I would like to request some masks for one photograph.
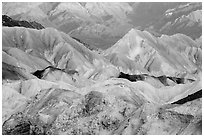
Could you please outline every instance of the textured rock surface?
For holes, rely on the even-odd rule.
[[[184,34],[191,37],[191,38],[195,39],[199,38],[202,34],[202,10],[202,4],[200,3],[186,3],[188,4],[181,5],[175,8],[167,10],[163,16],[157,21],[151,25],[150,24],[150,29],[153,29],[160,33],[164,34],[171,35],[178,33]]]
[[[3,13],[11,16],[14,20],[8,20],[12,22],[10,27],[2,26],[2,134],[8,135],[100,135],[180,135],[202,135],[202,35],[195,40],[183,34],[165,35],[155,36],[150,29],[143,30],[140,28],[137,29],[130,26],[136,23],[133,19],[133,14],[135,19],[139,19],[143,16],[149,18],[136,22],[147,27],[154,24],[143,24],[142,21],[155,20],[164,15],[163,13],[168,9],[167,14],[173,10],[176,17],[171,20],[181,16],[180,21],[187,18],[193,22],[200,21],[199,3],[193,3],[188,5],[188,3],[159,3],[155,4],[147,3],[48,3],[3,3]],[[23,19],[38,22],[47,28],[38,30],[28,26],[20,23]],[[117,42],[113,46],[105,50],[97,50],[86,43],[87,38],[92,42],[93,46],[98,46],[97,42],[103,45],[102,49],[109,47],[107,43]],[[145,11],[141,9],[142,5],[146,5],[149,10]],[[141,16],[133,13],[137,11],[142,11]],[[80,37],[72,38],[74,33]],[[161,17],[159,25],[163,26]],[[80,39],[81,35],[86,39]],[[94,41],[96,37],[100,41]],[[65,33],[72,31],[69,35]],[[19,23],[16,27],[15,22]],[[152,9],[151,14],[148,11]],[[88,38],[93,36],[93,39]]]
[[[172,36],[168,36],[164,35],[158,39],[146,31],[141,31],[134,29],[132,29],[120,40],[114,45],[110,48],[105,51],[104,55],[109,59],[112,64],[121,68],[124,73],[136,74],[145,73],[153,75],[158,77],[163,75],[175,77],[184,77],[193,78],[195,73],[199,73],[201,69],[202,55],[202,51],[198,46],[195,41],[184,35],[178,34]]]
[[[200,12],[198,11],[202,9],[201,3],[167,2],[156,2],[158,3],[147,2],[149,3],[143,2],[128,3],[124,2],[113,2],[109,3],[101,2],[100,3],[94,2],[81,3],[75,2],[48,2],[40,3],[42,2],[34,3],[28,2],[22,3],[18,3],[14,2],[10,3],[4,2],[2,5],[2,13],[11,17],[16,20],[35,21],[39,23],[45,27],[53,27],[59,30],[69,34],[70,36],[80,40],[84,43],[93,47],[97,47],[102,49],[106,49],[111,46],[115,43],[132,28],[136,27],[144,29],[149,28],[148,30],[154,34],[159,33],[163,33],[168,35],[172,35],[177,33],[181,33],[189,36],[195,39],[196,38],[200,37],[201,33]],[[172,16],[168,16],[173,9]]]
[[[39,29],[43,29],[44,27],[40,24],[34,21],[35,22],[20,21],[14,20],[6,15],[3,15],[2,18],[2,25],[5,26],[12,27],[16,26],[30,28]]]
[[[184,97],[186,89],[190,85],[181,85],[174,88],[170,88],[156,89],[144,82],[131,83],[126,80],[112,79],[113,80],[108,80],[101,83],[94,84],[91,86],[78,89],[72,89],[72,91],[70,86],[58,88],[57,85],[51,82],[38,82],[38,85],[32,84],[30,88],[25,88],[29,83],[25,81],[22,85],[21,89],[15,91],[16,93],[20,92],[24,98],[29,98],[29,101],[26,106],[21,103],[21,108],[25,108],[17,111],[23,113],[20,119],[16,117],[17,112],[4,122],[3,127],[3,134],[34,134],[33,126],[41,129],[40,133],[45,134],[182,134],[185,129],[190,126],[193,126],[197,130],[188,131],[188,134],[194,134],[194,132],[199,133],[202,131],[195,127],[201,121],[200,117],[202,113],[200,110],[201,100],[196,100],[192,102],[195,106],[189,103],[185,104],[181,104],[176,106],[171,104],[174,100],[178,100]],[[188,113],[188,109],[191,109],[194,108],[193,112]],[[175,91],[171,95],[165,94],[170,92]],[[25,130],[25,124],[30,127]],[[5,96],[5,102],[9,101]],[[16,126],[24,129],[16,129]],[[12,85],[7,85],[5,88],[10,87]],[[36,91],[38,91],[38,93],[31,94]],[[38,86],[38,90],[34,88]],[[24,93],[24,89],[28,90]],[[45,85],[42,87],[39,85]],[[4,92],[7,89],[3,89]]]
[[[110,63],[100,55],[99,55],[94,52],[89,50],[80,43],[63,33],[51,28],[47,28],[39,31],[35,30],[15,27],[11,28],[5,27],[3,29],[3,40],[2,38],[3,46],[3,62],[13,66],[22,68],[27,72],[32,73],[38,70],[42,70],[48,66],[55,66],[56,68],[65,69],[65,71],[76,70],[79,74],[81,76],[88,78],[92,77],[98,79],[106,79],[117,74],[117,69]],[[8,39],[9,36],[13,39]],[[106,72],[109,71],[109,74]]]

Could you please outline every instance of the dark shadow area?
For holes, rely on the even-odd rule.
[[[132,82],[139,81],[137,80],[144,81],[145,79],[145,74],[139,75],[132,75],[126,74],[122,72],[121,71],[118,78],[123,78],[128,80]]]
[[[8,120],[3,123],[2,130],[2,135],[45,135],[45,132],[44,127],[40,127],[40,126],[32,122],[21,113],[17,113],[17,114],[12,115]],[[16,121],[14,122],[12,124],[12,121]],[[12,126],[8,125],[11,124]]]
[[[172,103],[173,104],[183,104],[190,101],[200,98],[202,98],[202,89],[193,94],[189,95],[186,97],[182,99]]]
[[[118,79],[119,78],[123,78],[128,80],[132,82],[140,81],[144,81],[147,77],[153,77],[155,79],[159,80],[163,85],[168,86],[170,85],[167,83],[167,79],[169,79],[173,81],[174,83],[179,84],[185,84],[185,81],[189,81],[192,82],[195,80],[182,78],[173,77],[169,77],[164,75],[162,76],[157,77],[148,75],[149,74],[134,75],[124,74],[126,73],[120,72]]]
[[[52,66],[47,66],[49,67],[44,68],[46,69],[38,70],[33,73],[32,74],[40,79],[44,76],[44,72],[48,69],[53,70],[51,71],[57,70],[64,71],[64,70],[57,68],[56,68]]]
[[[43,77],[43,72],[44,74],[45,69],[41,70],[38,70],[33,73],[32,74],[40,79]]]
[[[73,37],[72,38],[74,39],[85,46],[86,47],[91,50],[95,50],[98,51],[98,48],[94,46],[92,46],[88,44],[77,38]]]
[[[20,71],[21,71],[20,68],[7,64],[3,62],[2,65],[2,79],[4,80],[5,79],[14,80],[18,80],[22,79],[24,80],[27,78],[25,77],[24,77]]]
[[[35,22],[22,21],[14,20],[8,16],[6,15],[2,15],[2,26],[13,27],[17,26],[20,27],[31,28],[40,30],[38,29],[44,29],[44,27],[40,24],[34,21]]]
[[[61,71],[70,75],[78,74],[78,71],[74,70],[68,70],[52,67],[54,66],[49,66],[44,69],[35,71],[36,72],[30,73],[32,74],[40,79],[42,79],[43,75],[44,77],[45,71],[49,69],[49,72],[56,71],[56,70]]]

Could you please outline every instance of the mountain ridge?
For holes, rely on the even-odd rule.
[[[2,135],[9,135],[126,135],[194,135],[202,135],[202,35],[198,30],[202,21],[198,8],[201,3],[73,3],[59,3],[55,2],[45,3],[31,3],[3,3],[3,13],[9,14],[2,23]],[[185,32],[177,33],[179,25],[181,30],[186,28]],[[160,30],[166,30],[170,29],[173,33],[164,33]],[[172,25],[165,21],[169,16]],[[32,21],[38,22],[38,26],[32,25]],[[175,19],[170,16],[176,13]],[[187,31],[192,36],[185,35]],[[143,17],[143,20],[135,21]],[[189,24],[193,26],[187,29]],[[42,25],[45,28],[39,29]],[[159,24],[154,24],[156,20]]]

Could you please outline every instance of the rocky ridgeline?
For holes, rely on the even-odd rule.
[[[193,68],[197,69],[197,73],[193,73],[187,68],[183,67],[179,68],[186,72],[186,75],[177,75],[177,77],[168,69],[169,73],[164,73],[161,63],[165,63],[179,74],[179,69],[168,62],[173,55],[169,54],[163,57],[167,49],[170,52],[171,46],[151,45],[154,37],[141,31],[133,30],[111,48],[99,54],[88,49],[80,43],[67,35],[54,29],[49,29],[37,30],[26,28],[10,27],[3,27],[2,39],[3,43],[2,59],[3,65],[3,126],[3,134],[107,134],[201,134],[201,117],[202,113],[201,109],[202,87],[200,76],[201,72],[199,64],[199,47],[193,46],[191,51],[193,57],[197,54],[197,58],[191,58],[185,59]],[[135,55],[144,56],[147,51],[154,51],[151,57],[158,61],[143,65],[149,63],[140,62]],[[132,66],[133,60],[141,65]],[[196,44],[191,40],[185,38],[186,42]],[[175,52],[174,57],[179,56],[181,52]],[[157,46],[165,48],[158,51]],[[119,58],[115,63],[115,56]],[[141,40],[145,45],[141,46]],[[132,63],[124,65],[128,61]],[[180,62],[179,66],[185,66]],[[176,46],[183,46],[181,43]],[[155,73],[156,70],[161,73]]]
[[[202,47],[199,42],[195,41],[189,37],[181,34],[155,36],[149,32],[140,30],[133,28],[128,32],[109,49],[98,52],[93,49],[77,38],[73,38],[67,34],[53,28],[43,28],[40,24],[31,22],[13,20],[7,16],[3,16],[2,41],[2,131],[3,135],[60,135],[64,134],[71,135],[96,135],[100,134],[119,135],[156,135],[160,134],[167,135],[189,135],[202,134]],[[58,10],[49,13],[49,9],[46,4],[40,8],[54,16]],[[76,6],[84,9],[82,6],[76,3],[68,6],[70,9]],[[63,4],[53,4],[54,7],[61,7],[60,10],[64,10]],[[88,8],[92,8],[91,4]]]
[[[13,19],[6,15],[2,15],[2,25],[4,26],[13,27],[17,26],[18,27],[23,27],[28,28],[39,29],[37,30],[41,29],[44,29],[44,27],[40,24],[34,21],[35,22],[21,21],[17,20],[13,20]]]

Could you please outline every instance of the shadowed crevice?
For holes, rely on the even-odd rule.
[[[46,67],[45,69],[39,70],[36,71],[32,73],[32,74],[40,79],[42,79],[43,75],[44,77],[45,71],[49,69],[49,71],[57,71],[55,70],[61,71],[70,75],[74,75],[76,73],[77,74],[79,73],[75,70],[67,70],[58,68],[51,66]]]
[[[119,76],[117,77],[119,78],[123,78],[128,80],[132,82],[140,81],[144,81],[147,77],[151,77],[160,81],[163,85],[168,86],[170,85],[167,83],[167,79],[169,79],[173,81],[174,83],[179,84],[185,84],[185,81],[193,82],[195,80],[182,78],[173,77],[165,76],[165,75],[157,77],[146,74],[134,75],[124,74],[126,73],[120,72]]]
[[[183,104],[187,102],[192,101],[199,98],[202,98],[202,89],[193,94],[189,95],[186,97],[182,99],[172,103],[173,104]]]
[[[44,27],[40,24],[34,21],[35,22],[21,21],[15,20],[6,15],[2,15],[2,26],[13,27],[17,26],[20,27],[31,28],[40,30],[38,29],[44,29]]]

